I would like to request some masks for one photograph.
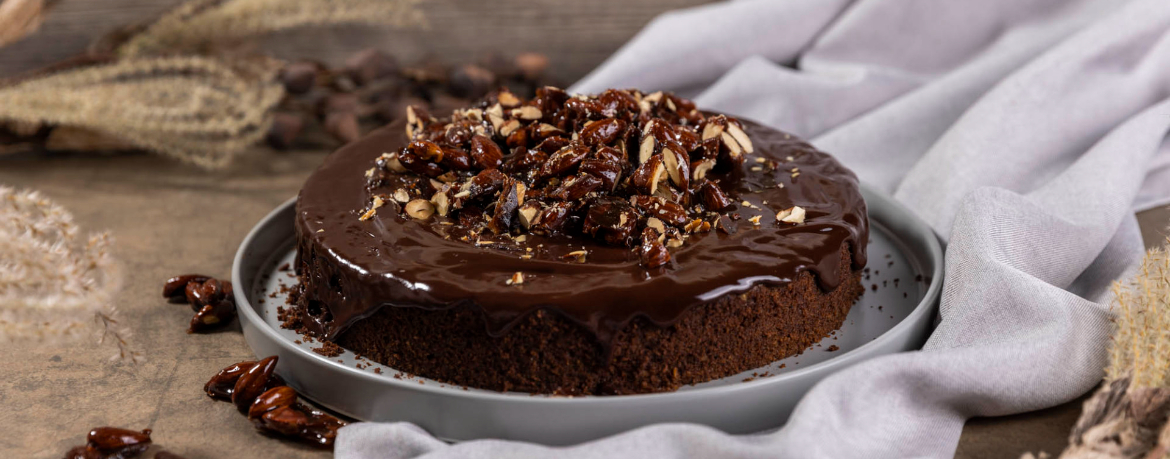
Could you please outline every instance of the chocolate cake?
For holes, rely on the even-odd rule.
[[[572,95],[548,86],[527,102],[502,89],[476,105],[439,118],[412,107],[407,117],[333,153],[305,183],[296,205],[298,312],[308,332],[396,369],[458,385],[502,391],[579,395],[661,392],[732,375],[801,352],[839,327],[862,290],[859,273],[865,264],[868,223],[856,176],[832,158],[788,134],[725,115],[698,111],[692,102],[667,93],[610,90],[595,96]]]

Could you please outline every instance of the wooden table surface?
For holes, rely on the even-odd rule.
[[[256,148],[223,172],[204,172],[155,156],[20,155],[0,160],[0,184],[39,189],[74,213],[80,226],[88,230],[109,230],[117,239],[116,253],[129,274],[118,303],[147,359],[141,366],[107,363],[111,349],[84,343],[71,347],[19,344],[0,354],[0,422],[7,434],[0,437],[0,457],[59,457],[68,447],[82,443],[86,430],[99,424],[154,429],[156,443],[188,457],[322,457],[324,453],[259,435],[228,404],[212,402],[200,391],[204,381],[222,366],[252,357],[236,325],[221,333],[197,336],[184,334],[189,310],[164,303],[158,295],[162,279],[178,273],[199,271],[227,278],[235,249],[252,225],[278,204],[295,194],[306,176],[324,156],[324,151],[275,152]],[[492,1],[445,0],[426,3],[424,8],[433,27],[429,32],[369,30],[285,32],[264,44],[282,57],[315,57],[334,63],[350,52],[370,46],[386,49],[407,62],[433,55],[450,62],[470,61],[489,52],[538,51],[550,56],[554,76],[565,83],[574,81],[609,55],[658,12],[704,2],[699,0]],[[40,33],[0,50],[0,77],[35,68],[76,53],[105,29],[150,17],[176,4],[177,0],[64,0],[56,7]],[[1017,457],[1025,451],[1059,452],[1084,398],[1048,409],[1011,416],[969,420],[963,432],[955,457]],[[1162,243],[1170,211],[1160,209],[1139,214],[1146,244]]]

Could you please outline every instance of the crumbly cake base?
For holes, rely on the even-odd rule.
[[[369,359],[405,372],[452,384],[492,390],[567,395],[609,395],[673,391],[682,386],[727,377],[802,352],[841,326],[852,305],[863,292],[860,271],[852,271],[850,246],[841,247],[841,282],[833,291],[823,292],[810,272],[803,270],[795,281],[783,286],[756,285],[743,294],[729,295],[686,312],[672,325],[663,328],[644,318],[635,318],[613,338],[609,355],[594,334],[585,327],[548,309],[528,314],[500,336],[489,335],[482,312],[473,307],[432,310],[404,307],[385,307],[353,325],[339,336],[336,343]],[[301,294],[298,307],[304,309],[310,299]]]

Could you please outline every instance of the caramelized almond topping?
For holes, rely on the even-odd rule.
[[[503,88],[471,108],[455,110],[447,117],[436,117],[417,107],[407,107],[405,128],[410,141],[404,148],[381,155],[366,175],[369,190],[383,193],[359,218],[369,220],[386,199],[398,203],[395,210],[412,219],[432,219],[444,228],[444,237],[505,248],[532,241],[527,235],[553,236],[562,234],[593,238],[606,244],[633,248],[647,268],[668,266],[670,252],[698,234],[717,230],[725,234],[736,233],[739,216],[730,214],[742,198],[719,183],[755,149],[740,120],[723,115],[705,116],[689,101],[665,92],[643,94],[635,90],[609,90],[596,96],[570,95],[554,87],[543,87],[532,100],[523,100]],[[803,209],[795,207],[776,219],[790,223],[803,222]],[[585,262],[588,252],[579,249],[564,256],[565,261]],[[522,284],[524,275],[517,272],[507,284]],[[758,228],[758,216],[748,219]],[[753,158],[756,163],[765,164],[764,158]],[[531,250],[520,258],[532,257]]]

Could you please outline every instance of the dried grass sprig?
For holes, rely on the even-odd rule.
[[[63,125],[83,128],[124,140],[137,147],[162,153],[207,168],[224,166],[234,155],[255,143],[264,136],[271,122],[270,110],[283,98],[283,89],[275,80],[276,67],[265,62],[237,62],[231,65],[206,57],[155,57],[124,59],[110,63],[65,71],[0,89],[0,119],[19,122]]]
[[[1155,248],[1148,251],[1142,262],[1138,275],[1127,284],[1115,283],[1113,289],[1115,295],[1116,329],[1110,348],[1110,363],[1106,371],[1106,380],[1113,380],[1129,376],[1134,387],[1170,387],[1170,252],[1163,248]]]
[[[0,341],[71,342],[93,333],[92,321],[97,321],[103,340],[113,340],[118,348],[115,358],[137,363],[141,356],[129,343],[129,329],[118,322],[113,300],[122,283],[122,270],[111,253],[112,239],[106,234],[93,234],[83,239],[69,212],[33,191],[15,191],[9,187],[0,187]]]
[[[14,133],[21,142],[43,141],[45,148],[90,151],[138,148],[168,155],[204,168],[222,168],[237,154],[264,138],[273,120],[272,110],[284,95],[282,86],[276,82],[277,62],[243,53],[243,42],[260,35],[296,27],[353,24],[404,26],[424,24],[417,0],[190,0],[150,24],[120,29],[98,41],[86,55],[9,82],[0,82],[0,127]],[[0,154],[21,149],[23,144],[0,143]],[[51,130],[47,137],[38,137],[47,125]]]
[[[184,52],[202,53],[214,44],[235,42],[269,33],[293,28],[309,26],[349,24],[387,25],[399,27],[424,24],[423,14],[417,8],[418,0],[194,0],[180,6],[122,44],[117,51],[120,56],[138,56],[148,54]]]
[[[1069,447],[1061,454],[1061,458],[1074,459],[1165,458],[1170,450],[1170,426],[1166,423],[1170,414],[1170,254],[1165,247],[1148,250],[1134,279],[1116,282],[1113,287],[1114,298],[1115,328],[1109,350],[1109,361],[1103,386],[1085,402],[1082,413],[1070,434]],[[1025,458],[1036,457],[1026,453]]]

